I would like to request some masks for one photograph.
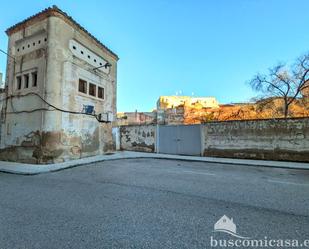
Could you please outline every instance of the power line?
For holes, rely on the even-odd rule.
[[[113,66],[108,62],[106,62],[105,65],[102,65],[98,67],[93,68],[94,71],[97,69],[104,67],[106,70],[107,68]]]
[[[99,115],[89,113],[72,111],[62,109],[55,106],[51,104],[44,99],[38,94],[33,92],[28,93],[23,95],[11,95],[5,98],[0,100],[1,101],[16,97],[24,97],[30,95],[34,95],[38,97],[45,103],[49,106],[55,109],[53,110],[51,110],[47,108],[39,108],[31,110],[18,111],[14,112],[7,112],[7,114],[11,114],[26,113],[31,113],[37,111],[52,111],[56,110],[61,112],[73,114],[86,115],[90,116],[95,117],[98,122],[106,123],[109,121],[102,121],[99,119]],[[14,60],[15,63],[15,58],[3,50],[1,48],[0,51],[1,52],[3,53]],[[105,65],[98,67],[98,68],[103,67],[108,68],[106,67],[111,67],[111,64],[107,62]],[[94,70],[97,69],[97,68],[94,68]]]
[[[6,52],[4,50],[0,49],[0,53],[1,52],[5,54],[9,57],[13,59],[15,62],[15,57],[14,57],[10,55]]]
[[[54,111],[56,110],[52,110],[47,108],[39,108],[35,109],[29,110],[16,111],[10,112],[6,112],[6,114],[13,114],[28,113],[32,113],[38,111]]]
[[[53,110],[51,110],[47,108],[39,108],[31,110],[20,111],[12,112],[7,112],[7,114],[11,114],[26,113],[30,113],[32,112],[41,110],[42,111],[58,111],[71,114],[85,115],[95,117],[97,121],[102,123],[106,123],[109,121],[102,121],[99,119],[99,115],[89,113],[81,112],[66,110],[59,108],[51,104],[44,99],[38,94],[33,92],[31,92],[26,94],[20,95],[11,95],[3,99],[4,100],[13,98],[24,97],[30,95],[34,95],[38,97],[45,103],[49,106],[55,109]]]

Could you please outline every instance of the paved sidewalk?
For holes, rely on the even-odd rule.
[[[100,155],[81,159],[73,160],[61,163],[38,165],[40,164],[30,164],[10,162],[4,161],[0,161],[0,172],[19,174],[26,175],[32,175],[56,171],[82,165],[87,164],[110,160],[126,159],[139,158],[150,158],[167,159],[176,160],[195,161],[237,165],[252,166],[272,167],[281,168],[304,169],[309,169],[309,163],[290,162],[280,161],[251,160],[243,159],[220,158],[210,157],[183,156],[175,155],[161,154],[153,153],[133,152],[127,151],[120,151],[110,155]]]

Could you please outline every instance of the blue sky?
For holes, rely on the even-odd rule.
[[[155,107],[156,101],[160,95],[173,95],[177,92],[183,95],[206,96],[214,96],[222,103],[226,103],[246,101],[255,95],[245,83],[256,73],[261,72],[280,61],[290,62],[300,55],[309,50],[308,13],[309,1],[305,0],[160,0],[153,1],[139,0],[66,1],[29,0],[27,1],[3,1],[1,5],[0,26],[0,48],[6,50],[7,46],[6,28],[51,5],[55,4],[70,15],[83,26],[112,50],[119,55],[118,76],[118,111],[148,111]],[[4,73],[6,64],[6,57],[0,53],[0,71]]]

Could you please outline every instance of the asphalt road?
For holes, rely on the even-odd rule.
[[[255,239],[293,239],[302,242],[309,237],[309,171],[226,165],[207,163],[151,159],[130,159],[105,162],[82,166],[57,172],[32,176],[24,176],[0,173],[0,248],[11,249],[32,248],[75,248],[210,248],[211,239],[238,239],[231,235],[220,232],[214,232],[214,224],[224,215],[232,218],[237,227],[237,234]]]

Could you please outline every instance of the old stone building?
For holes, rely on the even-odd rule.
[[[118,56],[109,49],[58,7],[53,6],[7,29],[7,33],[9,40],[6,79],[6,91],[1,116],[0,158],[8,160],[34,162],[54,162],[100,154],[113,149],[111,121],[116,118],[116,102],[117,66]]]
[[[254,102],[243,103],[221,104],[219,105],[217,101],[212,102],[212,100],[207,98],[208,102],[199,100],[197,102],[194,98],[179,96],[161,96],[157,102],[157,123],[160,124],[174,125],[185,124],[199,124],[211,121],[243,120],[267,119],[280,118],[284,118],[283,99],[274,97],[269,98]],[[298,98],[289,106],[289,117],[309,117],[309,104],[308,95],[306,95],[307,88],[302,92],[303,98]]]
[[[219,108],[219,104],[215,97],[202,97],[180,96],[160,96],[157,102],[157,123],[162,124],[174,125],[185,124],[198,124],[203,121],[191,117],[194,116],[195,118],[197,112],[202,113],[204,116],[208,112],[204,110]]]
[[[157,110],[163,110],[171,108],[174,108],[183,105],[190,107],[201,108],[217,108],[219,105],[218,101],[213,97],[200,97],[180,96],[160,96],[157,102]]]

